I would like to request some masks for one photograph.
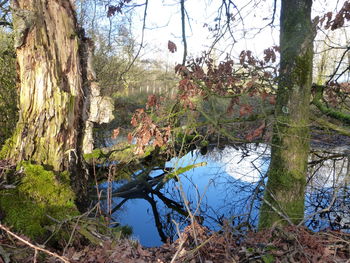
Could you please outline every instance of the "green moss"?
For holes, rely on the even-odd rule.
[[[19,231],[32,238],[37,238],[41,236],[46,232],[42,225],[43,219],[45,216],[45,210],[42,206],[37,204],[26,196],[22,194],[15,190],[9,190],[7,191],[2,191],[1,195],[0,200],[1,209],[5,212],[5,218],[4,222],[12,227],[17,231]]]
[[[275,262],[275,260],[274,256],[270,254],[265,254],[267,255],[263,255],[262,258],[263,262],[266,263],[271,263]]]
[[[118,240],[122,238],[127,238],[131,236],[133,232],[131,226],[125,225],[127,226],[118,226],[112,229],[113,236]]]
[[[5,142],[3,146],[0,151],[0,160],[6,159],[8,155],[11,150],[13,142],[12,144],[12,138],[8,138]]]
[[[294,77],[298,85],[298,86],[302,87],[306,84],[311,84],[312,68],[313,55],[312,46],[301,56],[297,56],[295,62],[296,60],[296,64],[294,72]]]
[[[41,166],[23,162],[21,165],[24,171],[25,176],[22,178],[21,183],[16,189],[2,191],[0,195],[0,205],[5,214],[5,218],[4,222],[9,225],[14,227],[14,229],[32,238],[36,239],[44,236],[49,226],[55,224],[48,216],[60,220],[66,219],[69,217],[78,215],[79,213],[74,203],[75,196],[69,185],[69,173],[63,173],[57,176],[51,171],[47,171]]]
[[[97,149],[93,150],[91,153],[85,154],[84,155],[84,159],[88,162],[94,159],[96,160],[104,156],[104,155],[101,149]]]
[[[275,224],[278,225],[288,225],[289,223],[285,217],[287,217],[292,223],[297,224],[303,219],[304,211],[304,191],[306,183],[306,177],[302,175],[301,171],[297,169],[287,169],[283,167],[283,162],[280,162],[271,166],[269,172],[269,178],[267,187],[270,191],[265,191],[264,200],[260,212],[259,229],[264,229],[270,227]],[[282,213],[285,216],[281,216]],[[277,209],[279,213],[276,212]]]
[[[74,207],[74,200],[75,196],[69,185],[59,182],[56,178],[55,174],[51,171],[47,171],[41,166],[28,163],[23,163],[22,166],[24,168],[24,172],[26,176],[22,179],[22,183],[19,187],[19,191],[31,197],[37,201],[37,202],[42,203],[49,205],[63,206],[70,207]],[[68,175],[64,174],[63,178],[66,178]]]
[[[155,148],[153,145],[149,145],[145,146],[143,154],[135,154],[135,151],[137,146],[135,145],[129,144],[125,144],[121,144],[116,146],[116,147],[109,156],[108,159],[111,161],[117,161],[123,163],[129,163],[133,161],[142,159],[152,155],[155,150]]]

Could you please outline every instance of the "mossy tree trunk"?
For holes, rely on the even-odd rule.
[[[7,157],[16,162],[23,160],[29,160],[46,166],[55,171],[61,171],[68,170],[72,176],[71,180],[75,191],[78,192],[78,203],[84,203],[87,179],[82,164],[82,145],[84,129],[87,118],[87,107],[90,96],[90,90],[87,69],[87,55],[88,41],[84,36],[77,24],[75,12],[71,0],[13,0],[11,4],[15,37],[15,44],[17,55],[19,81],[18,86],[20,99],[19,104],[19,121],[9,146]]]
[[[312,0],[282,0],[280,27],[280,47],[281,51],[279,83],[275,113],[274,133],[272,140],[271,161],[268,173],[268,180],[260,213],[259,229],[262,229],[277,224],[284,225],[290,223],[299,223],[304,217],[304,204],[307,169],[307,162],[309,151],[309,114],[310,94],[312,83],[313,42],[314,36],[311,15]]]

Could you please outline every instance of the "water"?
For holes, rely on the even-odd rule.
[[[203,157],[197,150],[179,159],[175,158],[166,163],[166,167],[180,168],[196,163],[206,162],[207,165],[196,168],[180,175],[180,182],[170,181],[161,192],[167,197],[182,205],[184,198],[188,200],[190,209],[200,220],[204,219],[203,224],[215,230],[219,230],[225,217],[238,223],[245,220],[250,220],[253,224],[258,214],[256,207],[258,206],[257,197],[263,192],[258,185],[263,178],[267,170],[269,162],[269,150],[266,145],[258,146],[252,144],[246,146],[245,150],[237,150],[232,147],[226,147],[223,151],[216,150]],[[141,199],[134,199],[126,202],[121,209],[114,214],[114,219],[121,223],[132,226],[134,235],[144,246],[157,246],[163,243],[157,230],[151,206],[148,201]],[[158,197],[154,197],[164,229],[164,233],[167,237],[176,238],[176,223],[181,229],[189,223],[184,216],[168,208]],[[256,196],[252,197],[252,193],[255,189],[259,190]],[[115,204],[120,202],[121,198],[113,198]],[[153,172],[151,176],[156,176],[158,172]]]
[[[220,230],[226,221],[235,226],[245,222],[252,227],[256,226],[261,198],[266,180],[265,175],[269,166],[270,151],[268,146],[262,145],[249,144],[240,149],[228,147],[222,150],[215,150],[204,156],[197,151],[192,152],[179,159],[175,158],[166,163],[166,167],[172,167],[176,169],[198,163],[207,163],[206,165],[191,170],[179,176],[179,181],[172,180],[161,190],[162,198],[186,211],[184,200],[188,202],[188,209],[205,225],[214,230]],[[330,152],[319,151],[309,157],[309,165],[308,185],[306,195],[306,225],[311,229],[317,231],[330,227],[334,229],[346,229],[350,224],[350,203],[347,183],[349,179],[349,164],[347,154],[336,152]],[[177,228],[181,230],[189,223],[188,217],[182,215],[173,209],[168,208],[159,196],[149,194],[147,199],[130,199],[122,207],[113,214],[113,219],[124,225],[130,225],[133,229],[134,238],[138,239],[144,246],[158,246],[162,244],[165,238],[176,239],[177,235]],[[115,197],[112,202],[116,205],[123,200]],[[153,177],[160,174],[160,170],[150,173]],[[318,215],[314,212],[326,210]],[[316,214],[309,218],[307,216]]]

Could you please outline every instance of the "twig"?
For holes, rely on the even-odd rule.
[[[275,19],[276,12],[277,0],[274,0],[274,4],[273,11],[272,19],[271,22],[266,26],[272,25],[272,27]]]
[[[185,11],[184,0],[181,0],[181,13],[182,31],[182,38],[184,47],[183,58],[182,65],[185,65],[186,60],[187,56],[187,43],[186,39],[185,22]]]
[[[291,221],[286,215],[281,212],[276,208],[268,201],[264,198],[263,197],[263,201],[269,206],[270,206],[271,209],[281,217],[287,221],[290,225],[294,225]]]
[[[39,250],[35,249],[33,259],[33,263],[37,263],[37,258],[38,252],[37,251]]]
[[[336,76],[338,71],[347,52],[350,51],[350,46],[348,47],[347,47],[345,51],[343,53],[336,68],[332,74],[329,78],[327,82],[326,81],[326,86],[330,83],[332,79]],[[345,71],[349,70],[349,67],[342,73],[342,75]]]
[[[136,54],[131,62],[127,67],[120,75],[119,79],[122,79],[124,75],[125,74],[129,71],[135,62],[136,60],[139,56],[141,51],[144,46],[144,34],[146,27],[147,7],[148,9],[148,0],[145,1],[145,6],[143,18],[142,32],[141,35],[141,42],[138,50]]]
[[[172,220],[176,227],[177,232],[179,237],[181,240],[179,246],[179,247],[173,257],[170,263],[174,263],[176,259],[181,251],[184,244],[186,240],[186,238],[183,238],[183,236],[181,234],[178,223],[176,221]]]
[[[306,217],[298,224],[298,227],[303,225],[305,223],[310,219],[317,215],[322,213],[329,212],[335,202],[337,198],[337,195],[339,188],[336,188],[333,194],[332,200],[331,201],[327,207],[317,211]]]
[[[48,250],[35,245],[17,235],[11,231],[6,227],[4,225],[0,224],[0,229],[4,230],[4,231],[12,236],[17,239],[24,243],[35,250],[35,256],[37,252],[37,251],[41,251],[49,255],[59,259],[65,263],[70,263],[70,261],[68,259],[57,254]]]
[[[0,254],[4,262],[5,263],[11,263],[9,255],[4,249],[1,245],[0,247]]]

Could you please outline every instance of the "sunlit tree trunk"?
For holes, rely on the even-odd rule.
[[[280,47],[281,51],[279,83],[276,104],[274,132],[272,142],[271,162],[268,173],[268,180],[264,195],[264,200],[261,209],[259,225],[260,229],[278,224],[299,223],[304,217],[304,193],[306,184],[307,162],[309,151],[309,108],[312,79],[313,41],[314,36],[311,15],[312,0],[282,0],[280,27]]]
[[[41,164],[50,169],[57,171],[67,170],[71,172],[73,187],[79,193],[86,192],[86,176],[82,163],[82,145],[85,122],[88,117],[86,113],[90,95],[88,81],[86,52],[88,44],[77,24],[74,8],[70,0],[13,0],[11,4],[14,28],[19,80],[18,86],[20,99],[19,104],[19,120],[7,156],[14,161],[29,160]],[[78,194],[78,202],[84,202],[83,198],[84,194]]]

